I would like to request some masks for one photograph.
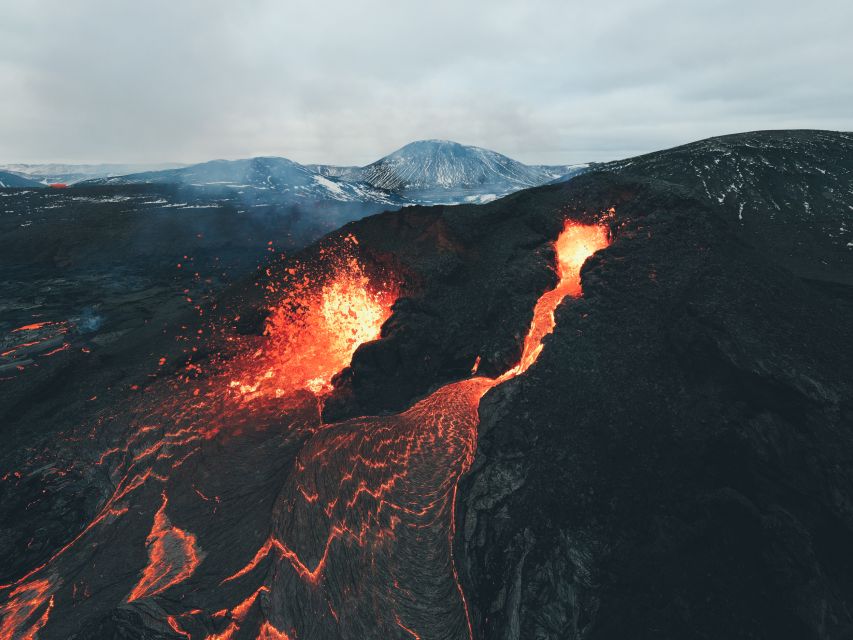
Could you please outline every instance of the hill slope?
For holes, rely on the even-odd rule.
[[[769,249],[790,268],[807,277],[853,284],[853,134],[841,132],[795,130],[791,131],[761,131],[711,138],[671,149],[595,166],[595,169],[623,175],[657,179],[686,186],[712,205],[714,210],[752,243]]]
[[[256,274],[199,310],[177,290],[172,334],[163,318],[135,313],[146,334],[121,346],[82,336],[70,322],[46,355],[3,381],[0,468],[12,470],[0,487],[2,603],[13,636],[35,629],[45,637],[108,638],[246,636],[356,639],[410,637],[601,640],[846,639],[853,628],[853,361],[853,297],[838,277],[833,291],[790,267],[785,234],[748,234],[734,209],[695,185],[678,154],[656,166],[662,178],[606,170],[514,194],[483,206],[410,207],[352,222],[298,254],[272,257]],[[362,343],[326,398],[268,386],[269,396],[254,396],[265,379],[292,368],[290,356],[268,370],[266,357],[283,355],[264,317],[283,310],[282,323],[307,336],[306,356],[325,343],[285,312],[324,299],[322,318],[357,318],[356,308],[339,304],[341,292],[365,293],[369,284],[399,294],[375,341]],[[434,390],[493,379],[517,364],[536,301],[558,281],[553,243],[567,220],[606,226],[613,242],[587,259],[580,272],[582,295],[562,301],[535,364],[474,402],[434,395]],[[766,176],[802,164],[815,147],[837,148],[819,132],[773,134],[797,141]],[[443,456],[458,449],[459,415],[479,422],[474,443],[466,439],[462,481]],[[787,189],[751,169],[754,212]],[[814,243],[800,249],[803,260],[829,260],[835,245]],[[704,178],[718,151],[689,152]],[[816,173],[843,173],[829,152],[823,162],[814,151]],[[154,206],[164,186],[141,185],[137,196]],[[831,205],[815,214],[839,226],[848,214]],[[324,260],[360,265],[351,282]],[[141,303],[119,290],[128,314]],[[29,336],[6,348],[32,349]],[[44,331],[36,322],[13,333]],[[305,297],[315,269],[323,275]],[[43,190],[27,198],[62,196]]]
[[[0,171],[7,171],[27,177],[35,181],[46,183],[59,183],[72,184],[86,180],[122,175],[141,172],[177,168],[184,165],[172,163],[153,165],[125,164],[73,164],[49,163],[47,164],[14,164],[0,165]]]
[[[348,227],[367,247],[405,257],[404,264],[424,279],[423,291],[413,302],[399,305],[380,342],[363,346],[326,410],[330,418],[394,410],[446,380],[464,376],[477,357],[480,371],[492,376],[514,363],[525,324],[531,293],[539,287],[537,262],[549,254],[528,251],[554,235],[564,212],[590,222],[612,207],[613,244],[586,263],[583,299],[563,302],[539,362],[524,376],[489,393],[481,403],[477,458],[459,487],[455,554],[474,619],[474,637],[615,640],[626,638],[836,638],[851,628],[853,558],[845,541],[853,537],[853,520],[846,505],[853,497],[853,459],[851,363],[853,295],[831,295],[780,266],[779,251],[790,242],[779,233],[753,245],[720,201],[671,182],[681,166],[659,166],[671,180],[597,172],[561,184],[524,191],[485,206],[419,210],[370,218]],[[800,165],[825,136],[790,134],[802,142],[787,152],[785,164]],[[758,202],[782,199],[780,184],[758,182]],[[832,206],[814,213],[839,227],[847,214]],[[802,257],[822,261],[829,245],[804,246]],[[835,180],[832,155],[811,166]],[[693,159],[700,167],[715,163],[694,150]]]
[[[0,188],[19,188],[44,187],[44,185],[36,181],[17,174],[4,171],[0,171]]]

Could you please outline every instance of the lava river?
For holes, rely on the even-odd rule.
[[[359,344],[376,339],[397,295],[393,282],[368,277],[355,257],[339,257],[320,287],[307,280],[293,287],[266,322],[266,337],[246,337],[246,347],[208,378],[148,396],[158,398],[136,414],[125,443],[102,452],[94,464],[104,467],[110,488],[96,517],[44,563],[0,589],[0,640],[41,638],[162,637],[203,639],[466,638],[474,636],[464,594],[456,574],[452,546],[457,482],[470,466],[476,447],[479,401],[489,389],[524,372],[537,360],[544,336],[553,331],[555,310],[564,297],[580,295],[580,268],[589,255],[608,244],[608,227],[567,222],[555,243],[559,284],[538,300],[519,364],[496,379],[478,376],[445,385],[398,415],[363,417],[325,425],[320,418],[323,399]]]

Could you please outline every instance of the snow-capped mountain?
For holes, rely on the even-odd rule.
[[[362,167],[354,166],[342,166],[323,164],[308,164],[304,167],[326,177],[336,177],[346,179],[355,179]]]
[[[177,168],[185,165],[174,163],[146,164],[63,164],[59,163],[41,164],[19,164],[12,164],[0,165],[0,171],[5,171],[23,176],[30,179],[44,184],[59,183],[72,184],[86,180],[114,176],[124,175],[146,171],[153,171]]]
[[[408,202],[396,195],[364,183],[326,176],[285,158],[273,157],[257,157],[243,160],[217,160],[171,170],[146,172],[89,181],[87,184],[180,184],[198,187],[215,187],[243,191],[265,192],[266,198],[297,202],[328,201],[371,203],[386,206],[401,206]]]
[[[385,189],[420,203],[442,203],[483,202],[503,196],[518,190],[544,184],[578,168],[569,166],[526,165],[494,151],[444,140],[424,140],[410,143],[373,163],[363,167],[336,167],[328,165],[314,165],[316,170],[326,175],[363,181],[381,189]]]

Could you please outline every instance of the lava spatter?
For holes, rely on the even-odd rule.
[[[302,388],[320,395],[332,390],[332,377],[348,366],[356,349],[362,344],[379,338],[382,325],[391,316],[391,308],[399,293],[394,281],[370,279],[361,262],[349,252],[357,242],[353,236],[346,236],[343,251],[328,251],[323,266],[324,271],[314,278],[306,275],[294,280],[272,307],[264,332],[266,340],[247,362],[244,370],[234,367],[239,376],[229,383],[246,400],[264,396],[279,397]],[[297,275],[297,268],[290,268],[291,275]]]
[[[346,365],[360,343],[376,338],[396,296],[394,288],[381,281],[371,281],[351,252],[356,239],[349,237],[333,251],[329,249],[320,276],[293,274],[300,284],[288,288],[283,298],[278,290],[269,291],[273,311],[260,346],[248,345],[193,387],[166,382],[150,396],[158,399],[149,407],[144,396],[126,411],[140,417],[124,443],[107,448],[93,462],[93,467],[107,467],[113,490],[93,519],[45,562],[10,584],[0,585],[0,612],[4,613],[1,640],[32,636],[46,624],[57,586],[43,576],[50,568],[51,574],[78,574],[94,567],[97,548],[116,534],[106,532],[110,527],[139,530],[136,522],[150,506],[150,532],[144,542],[149,560],[126,590],[128,604],[156,596],[188,580],[205,558],[195,534],[175,526],[167,516],[173,490],[184,497],[189,491],[214,505],[209,512],[215,517],[220,501],[219,495],[208,497],[191,474],[199,468],[197,460],[212,444],[228,440],[248,449],[247,436],[270,424],[286,431],[271,431],[268,440],[280,440],[288,446],[319,426],[319,408],[298,394],[307,390],[320,396],[330,388],[331,377]],[[165,622],[176,631],[185,623],[180,615],[170,615]],[[233,388],[236,377],[252,380],[250,390]],[[283,637],[271,623],[264,629],[268,637]],[[196,363],[186,365],[194,375],[202,372]],[[155,508],[148,495],[161,497]],[[161,487],[155,495],[147,489],[152,485]],[[214,455],[220,456],[221,444],[214,446]],[[63,602],[76,601],[76,581],[72,597]]]

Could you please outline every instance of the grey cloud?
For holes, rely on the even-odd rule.
[[[614,0],[593,3],[574,0],[433,2],[421,3],[380,1],[270,2],[76,0],[7,3],[0,26],[0,162],[190,161],[261,154],[281,155],[303,162],[365,163],[414,139],[440,137],[491,148],[528,162],[576,162],[612,159],[722,133],[762,128],[805,127],[853,130],[852,4],[844,0],[814,2]]]

